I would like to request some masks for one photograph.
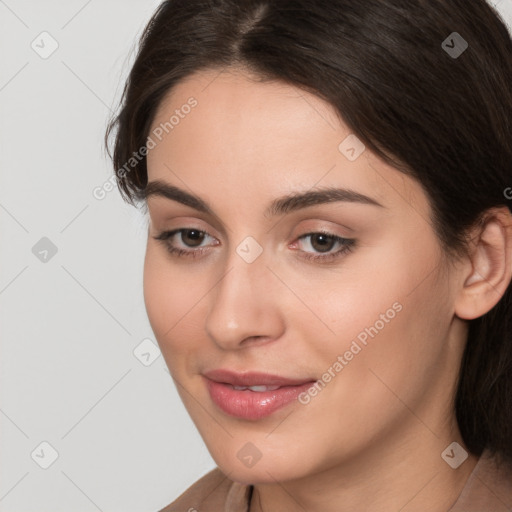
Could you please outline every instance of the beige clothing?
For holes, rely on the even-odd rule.
[[[512,512],[512,469],[503,466],[499,469],[494,465],[494,461],[486,450],[476,464],[457,500],[447,512]],[[205,475],[193,484],[173,502],[158,512],[248,512],[252,486],[234,482],[226,477],[217,467]]]

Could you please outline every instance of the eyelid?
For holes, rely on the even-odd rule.
[[[335,220],[329,215],[319,215],[318,218],[309,216],[305,219],[299,219],[290,236],[293,236],[294,233],[300,233],[302,234],[314,232],[329,232],[329,233],[337,236],[349,238],[354,235],[356,230],[351,226],[340,223],[341,219]]]
[[[321,264],[335,263],[346,254],[354,250],[357,244],[357,240],[353,238],[342,237],[325,229],[312,230],[302,234],[291,244],[293,246],[298,244],[299,240],[315,235],[322,234],[333,239],[335,243],[341,244],[340,248],[333,252],[312,252],[300,250],[301,258],[306,261],[310,261]],[[166,246],[168,253],[176,258],[197,258],[204,254],[210,253],[211,245],[185,248],[177,247],[171,244],[167,241],[182,233],[188,231],[197,231],[208,237],[215,239],[213,246],[219,245],[220,242],[206,231],[191,226],[189,227],[181,227],[169,230],[165,230],[153,238],[160,241]]]
[[[197,229],[204,232],[205,230],[197,225],[197,223],[205,223],[209,226],[221,236],[225,236],[232,231],[231,228],[223,224],[217,216],[211,216],[210,214],[192,210],[194,209],[178,203],[179,207],[194,211],[191,213],[182,213],[176,216],[176,211],[168,209],[168,203],[172,203],[172,201],[168,201],[158,196],[151,196],[155,199],[155,203],[160,200],[162,201],[162,206],[156,206],[152,209],[148,208],[151,218],[155,224],[179,223],[178,227],[189,229]],[[161,232],[162,230],[155,229],[155,231]],[[170,230],[175,228],[168,228]],[[206,231],[209,235],[210,232]]]
[[[205,229],[195,224],[193,220],[189,221],[185,220],[176,227],[170,227],[167,229],[154,229],[160,234],[152,238],[158,238],[165,234],[168,234],[172,232],[176,234],[179,232],[190,230],[196,230],[218,241],[218,237],[210,232],[210,230]],[[310,229],[305,231],[302,228],[299,235],[294,236],[294,243],[298,240],[307,236],[322,233],[328,236],[350,240],[350,236],[348,236],[335,232],[335,228],[332,229],[323,227],[315,227],[319,224],[313,225],[313,221],[306,224],[311,225]],[[355,231],[347,226],[341,225],[344,229],[345,228],[351,232]],[[340,223],[335,225],[340,226]],[[289,236],[293,236],[291,233]]]

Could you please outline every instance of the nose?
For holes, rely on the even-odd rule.
[[[221,348],[225,350],[234,350],[256,344],[264,344],[279,338],[283,332],[285,324],[279,304],[278,296],[279,292],[279,281],[266,265],[262,255],[250,264],[245,261],[234,251],[224,268],[224,273],[208,296],[210,302],[205,327],[210,338]]]

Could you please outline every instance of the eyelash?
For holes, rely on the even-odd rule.
[[[354,248],[356,243],[356,239],[350,239],[337,236],[324,230],[320,230],[307,233],[298,238],[298,240],[320,234],[327,236],[335,243],[342,243],[342,248],[335,252],[318,255],[306,252],[302,257],[309,261],[331,262],[345,254],[351,252]],[[153,238],[162,242],[168,251],[178,257],[189,257],[196,258],[208,250],[204,248],[189,250],[179,249],[170,245],[169,241],[175,234],[182,233],[186,231],[195,231],[210,236],[207,232],[193,228],[182,228],[170,231],[165,231]]]

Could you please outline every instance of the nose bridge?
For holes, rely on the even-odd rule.
[[[280,313],[278,305],[274,303],[275,294],[270,292],[275,286],[275,278],[266,266],[267,260],[263,253],[263,248],[253,239],[244,239],[238,246],[232,249],[225,261],[224,272],[212,291],[209,310],[206,320],[206,329],[211,338],[220,346],[227,348],[235,348],[249,338],[259,337],[268,338],[278,337],[282,324],[279,317]]]

